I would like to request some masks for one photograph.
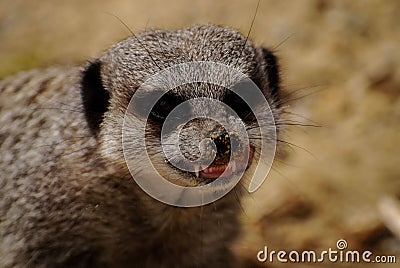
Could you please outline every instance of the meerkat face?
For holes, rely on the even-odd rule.
[[[94,134],[100,141],[102,155],[123,169],[128,165],[131,172],[141,176],[151,167],[143,159],[147,157],[153,167],[164,179],[181,186],[200,186],[219,180],[227,182],[236,173],[249,174],[253,163],[260,161],[261,138],[276,139],[268,130],[262,135],[260,129],[265,126],[275,128],[275,121],[279,116],[279,77],[276,57],[267,49],[254,47],[247,39],[236,32],[212,25],[194,27],[173,32],[155,31],[141,34],[124,40],[112,48],[101,58],[89,64],[83,72],[82,87],[82,96],[88,124]],[[143,86],[149,78],[174,66],[192,62],[209,62],[223,65],[238,70],[246,76],[248,80],[239,79],[225,86],[220,83],[191,81],[174,86],[164,79]],[[262,110],[266,100],[273,118],[263,116],[256,118],[257,110]],[[219,72],[216,76],[218,80],[224,80],[229,75]],[[212,70],[204,75],[212,77]],[[257,93],[249,82],[256,86]]]
[[[247,147],[245,143],[247,134],[245,129],[240,126],[248,126],[256,124],[255,118],[249,106],[236,94],[228,89],[206,83],[187,84],[155,95],[161,96],[150,109],[150,113],[145,116],[146,120],[145,133],[146,150],[151,161],[163,177],[179,185],[186,186],[196,186],[209,183],[219,178],[228,178],[233,174],[247,169],[253,158],[255,143]],[[147,103],[135,102],[131,104],[132,108],[133,118],[128,128],[131,129],[131,125],[139,125],[138,119],[143,118],[142,110]],[[142,101],[151,99],[155,94],[154,90],[150,90],[137,99]],[[127,136],[139,136],[130,129]],[[127,151],[131,150],[129,145]]]

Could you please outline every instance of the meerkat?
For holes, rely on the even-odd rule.
[[[236,267],[237,261],[231,251],[231,246],[240,232],[239,216],[241,211],[236,192],[232,191],[217,201],[203,206],[189,208],[172,206],[156,200],[147,194],[135,183],[124,159],[121,137],[121,130],[126,110],[134,93],[148,77],[172,65],[196,61],[211,61],[235,67],[253,80],[269,103],[276,121],[281,117],[278,60],[268,48],[256,46],[244,36],[233,30],[213,25],[201,25],[173,31],[157,30],[144,32],[121,41],[84,66],[27,71],[0,81],[0,175],[0,267]],[[189,84],[168,92],[159,100],[150,113],[147,123],[150,130],[146,138],[155,144],[159,144],[159,130],[167,114],[182,100],[197,97],[209,97],[226,103],[241,117],[246,125],[253,125],[255,119],[251,116],[245,103],[222,88],[209,85],[196,86]],[[195,186],[213,178],[216,172],[181,172],[162,159],[162,154],[155,154],[161,159],[157,162],[167,179],[178,181],[180,185]],[[150,145],[151,149],[159,152],[157,145]],[[139,156],[135,163],[139,167],[142,162]],[[135,143],[133,139],[131,150],[135,153]],[[189,156],[193,154],[189,146],[186,150]],[[193,135],[185,135],[184,139],[190,140]],[[222,156],[214,161],[225,161]],[[212,168],[222,164],[214,162]],[[258,158],[254,152],[250,158]]]

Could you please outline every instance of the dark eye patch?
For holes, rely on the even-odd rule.
[[[162,124],[165,120],[169,113],[177,106],[181,103],[183,102],[183,100],[172,94],[168,92],[168,93],[164,94],[156,103],[153,107],[149,115],[149,119],[153,121],[154,122]]]
[[[255,96],[253,91],[254,89],[254,85],[247,82],[243,82],[245,83],[240,83],[234,86],[233,90],[229,90],[225,96],[223,102],[231,107],[238,115],[244,122],[255,122],[256,118],[252,110],[264,100],[262,100]],[[249,90],[250,86],[253,89]]]
[[[184,101],[170,92],[165,93],[164,91],[153,91],[148,93],[143,93],[137,94],[133,101],[131,108],[131,112],[138,116],[143,118],[147,118],[153,122],[162,124],[170,112],[178,105]]]
[[[243,121],[252,121],[256,118],[255,117],[251,109],[247,103],[238,95],[231,91],[225,96],[224,100],[224,103],[231,107]]]

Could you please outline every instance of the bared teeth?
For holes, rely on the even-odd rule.
[[[200,165],[194,165],[194,169],[196,177],[198,178],[200,173],[201,167]]]
[[[219,172],[225,170],[227,166],[225,165],[223,166],[211,166],[203,170],[203,172],[208,174],[209,173]]]
[[[196,165],[194,171],[196,175],[196,177],[200,177],[210,179],[216,179],[222,176],[225,177],[229,177],[236,173],[240,170],[244,171],[247,167],[251,165],[251,161],[253,156],[253,152],[251,149],[249,155],[249,159],[246,164],[245,160],[240,158],[241,159],[232,160],[229,164],[223,165],[212,165],[208,166],[204,165]]]
[[[233,161],[231,165],[232,174],[233,173],[237,172],[236,171],[236,167],[237,169],[236,165],[236,161]]]
[[[195,171],[196,177],[199,177],[201,172],[205,174],[215,173],[224,172],[228,167],[231,173],[236,173],[238,169],[242,168],[242,165],[236,161],[232,161],[229,166],[227,165],[223,165],[211,166],[207,167],[197,166],[195,167]]]

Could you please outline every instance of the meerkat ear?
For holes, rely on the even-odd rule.
[[[257,49],[258,51],[259,57],[261,57],[262,67],[263,65],[262,70],[264,70],[264,74],[263,75],[265,78],[270,92],[272,97],[276,100],[279,100],[281,96],[280,95],[280,80],[279,65],[277,57],[272,53],[272,51],[264,47],[261,47]]]
[[[109,92],[104,88],[101,77],[101,62],[97,60],[90,63],[83,72],[81,84],[81,93],[83,104],[84,111],[87,122],[91,132],[95,135],[99,132],[100,128],[100,124],[102,123],[104,114],[107,110],[109,102],[110,96]]]

